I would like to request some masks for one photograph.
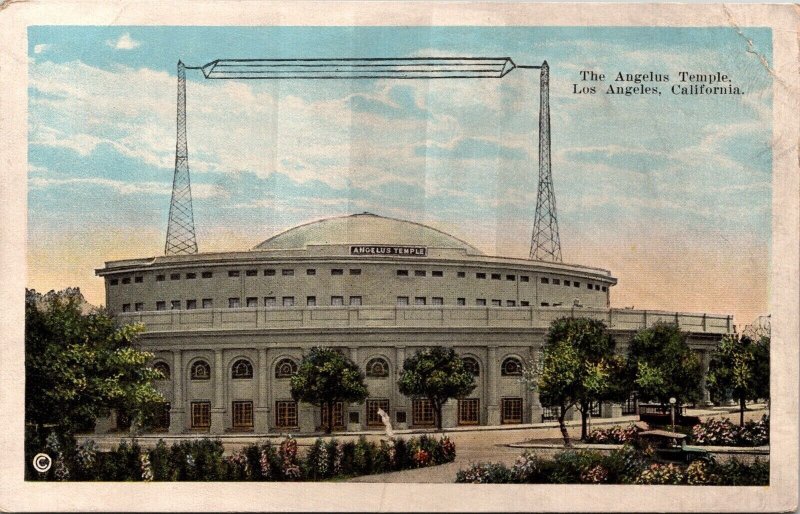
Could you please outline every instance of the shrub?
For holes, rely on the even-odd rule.
[[[604,457],[603,463],[608,472],[608,483],[630,484],[635,483],[636,479],[647,466],[647,460],[644,455],[640,452],[631,444],[625,444],[622,448],[612,451]]]
[[[435,456],[435,464],[439,464],[453,462],[456,456],[456,451],[455,444],[447,436],[443,436],[439,441],[437,445],[437,450]]]
[[[681,484],[684,480],[684,473],[680,467],[671,463],[667,464],[653,463],[640,474],[636,481],[637,484],[659,485],[665,484],[676,485]]]
[[[765,415],[758,421],[747,421],[741,428],[727,418],[721,419],[711,419],[693,426],[691,436],[694,444],[707,445],[761,446],[769,443],[769,416]]]
[[[530,451],[526,451],[516,459],[511,471],[512,482],[517,483],[548,483],[554,468],[554,463],[550,460],[544,459],[540,457],[535,453]]]
[[[456,483],[473,483],[471,484],[486,483],[496,484],[505,483],[513,483],[513,478],[512,471],[503,464],[495,463],[480,463],[476,464],[472,464],[465,470],[458,470],[456,477]]]
[[[361,435],[355,446],[353,464],[354,472],[359,475],[373,474],[373,458],[375,450],[375,444],[367,442],[365,437]]]
[[[582,478],[596,465],[602,462],[603,458],[601,454],[590,450],[578,450],[576,451],[565,451],[558,454],[553,458],[554,466],[551,475],[551,483],[559,483],[563,484],[574,483],[582,483]]]
[[[723,463],[715,464],[713,472],[717,477],[717,481],[714,485],[742,485],[746,486],[755,485],[769,485],[769,462],[756,457],[752,464],[747,464],[735,458]]]
[[[712,463],[701,460],[694,460],[686,469],[686,483],[690,485],[713,485],[719,483],[719,476],[712,472],[717,467]]]
[[[635,439],[640,429],[631,423],[630,425],[624,428],[617,426],[606,429],[597,429],[590,432],[586,438],[585,442],[593,444],[623,444],[631,441]]]

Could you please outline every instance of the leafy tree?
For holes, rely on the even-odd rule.
[[[331,433],[333,425],[333,409],[336,402],[362,403],[368,395],[368,391],[364,381],[364,374],[355,363],[334,348],[313,347],[303,358],[299,366],[297,374],[291,378],[291,395],[297,401],[303,401],[319,407],[327,405],[327,420],[322,420],[325,424],[326,433]]]
[[[44,437],[43,426],[52,427],[59,436],[71,437],[76,431],[91,428],[99,417],[109,416],[111,409],[118,409],[141,421],[143,414],[155,404],[163,403],[164,399],[153,386],[152,381],[161,377],[161,373],[147,366],[153,355],[137,349],[137,336],[144,328],[140,325],[120,325],[107,311],[88,306],[78,288],[69,288],[62,291],[42,295],[33,290],[26,290],[25,365],[26,377],[25,410],[26,424],[34,428],[38,437]]]
[[[552,322],[546,337],[540,371],[532,376],[528,373],[527,380],[529,387],[539,389],[541,403],[545,405],[559,406],[558,420],[565,446],[571,445],[565,422],[566,412],[573,406],[578,407],[582,417],[582,438],[586,439],[588,420],[592,405],[596,402],[622,399],[625,395],[622,358],[614,354],[615,342],[602,321],[585,318],[561,318]]]
[[[442,426],[442,417],[441,412],[443,404],[449,399],[462,397],[472,392],[476,385],[474,381],[474,375],[464,367],[463,361],[452,348],[434,347],[420,350],[404,361],[402,373],[398,382],[400,392],[406,396],[427,398],[433,407],[436,427],[441,430]]]
[[[686,334],[681,332],[676,324],[657,323],[650,327],[638,331],[630,342],[626,367],[630,387],[638,392],[641,398],[658,400],[663,406],[667,404],[670,397],[675,397],[678,405],[700,400],[703,375],[702,366],[698,355],[688,346]]]
[[[769,337],[763,337],[758,340],[754,340],[746,336],[739,338],[733,335],[726,335],[712,355],[706,382],[710,391],[717,398],[733,398],[739,402],[740,410],[740,426],[744,426],[744,414],[747,400],[754,400],[760,398],[769,398]]]

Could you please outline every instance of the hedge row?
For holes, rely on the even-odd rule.
[[[457,473],[456,483],[527,483],[550,484],[673,484],[702,485],[769,485],[769,462],[757,459],[750,465],[735,459],[722,463],[696,461],[688,466],[652,462],[645,455],[628,444],[605,455],[591,450],[570,450],[559,453],[551,460],[540,457],[531,452],[524,452],[511,467],[496,463],[479,463]]]
[[[423,435],[409,440],[397,439],[392,442],[368,442],[363,436],[357,441],[345,442],[317,439],[304,455],[299,455],[297,441],[292,438],[285,439],[277,446],[269,442],[249,445],[227,456],[223,455],[223,444],[217,440],[204,439],[179,442],[169,446],[162,440],[151,450],[144,449],[134,440],[131,444],[123,441],[114,451],[99,452],[92,440],[67,451],[57,447],[48,449],[55,459],[49,472],[41,474],[29,469],[28,477],[32,479],[49,480],[106,481],[279,481],[320,480],[386,472],[441,464],[455,460],[455,446],[447,436],[437,439]]]
[[[764,415],[757,421],[748,421],[741,427],[727,418],[721,419],[710,419],[693,426],[688,434],[687,443],[698,445],[736,446],[751,447],[769,444],[769,415]],[[640,429],[632,424],[625,427],[615,426],[610,428],[593,430],[587,436],[585,443],[596,444],[602,443],[611,444],[622,444],[630,442],[636,438]]]

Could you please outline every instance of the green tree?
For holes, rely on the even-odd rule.
[[[763,337],[756,341],[746,336],[739,338],[734,335],[725,335],[712,355],[706,382],[711,393],[716,399],[732,398],[738,401],[740,409],[740,426],[744,426],[744,413],[747,401],[762,398],[769,398],[769,337]]]
[[[686,334],[681,332],[677,324],[657,323],[650,327],[638,331],[630,342],[626,367],[631,389],[638,391],[640,398],[658,400],[662,405],[666,405],[671,397],[675,397],[679,405],[700,400],[703,376],[702,365],[698,356],[688,345]]]
[[[67,289],[42,295],[33,290],[26,290],[25,363],[25,408],[26,424],[34,428],[38,437],[45,437],[43,427],[52,427],[59,436],[72,436],[77,430],[91,429],[98,418],[109,415],[112,409],[126,412],[139,424],[145,413],[165,400],[153,386],[153,380],[161,377],[161,373],[147,366],[153,355],[137,348],[137,336],[144,328],[140,325],[120,325],[107,311],[88,306],[77,288]]]
[[[334,348],[313,347],[303,358],[299,366],[297,374],[291,377],[291,395],[297,401],[303,401],[319,407],[327,406],[327,420],[323,420],[326,432],[330,434],[333,426],[333,412],[335,403],[339,402],[354,403],[362,403],[368,395],[368,391],[364,381],[364,374],[355,363]]]
[[[558,420],[565,446],[572,446],[565,422],[566,412],[575,405],[581,413],[582,419],[581,438],[586,439],[588,419],[594,402],[621,400],[625,395],[623,375],[623,360],[615,354],[615,342],[602,321],[585,318],[561,318],[552,322],[545,339],[541,367],[533,376],[526,374],[529,387],[538,389],[541,402],[545,405],[557,406],[559,410]]]
[[[436,427],[441,430],[442,426],[442,406],[449,399],[462,397],[470,393],[476,387],[473,374],[464,367],[463,361],[452,348],[434,347],[417,351],[413,356],[406,358],[403,364],[403,370],[398,383],[400,392],[406,396],[427,398],[433,407]]]

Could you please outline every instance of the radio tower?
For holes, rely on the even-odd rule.
[[[539,126],[539,168],[538,187],[535,218],[530,250],[530,259],[561,262],[562,258],[556,210],[556,203],[553,185],[551,166],[550,135],[549,90],[549,67],[547,61],[543,61],[540,72],[540,103]]]
[[[186,123],[186,91],[185,66],[181,60],[177,65],[178,84],[177,93],[177,133],[175,167],[165,248],[165,255],[196,254],[198,251],[194,227],[188,158]]]

